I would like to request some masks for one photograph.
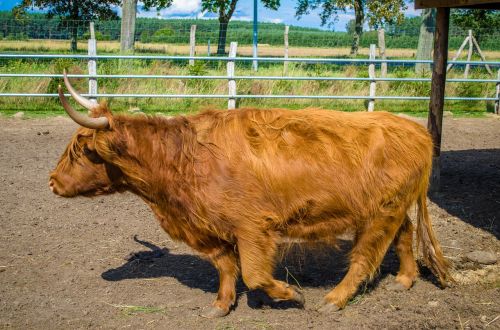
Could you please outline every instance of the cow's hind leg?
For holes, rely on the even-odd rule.
[[[276,249],[276,244],[274,240],[266,234],[258,235],[254,233],[246,233],[238,236],[238,249],[240,260],[243,281],[249,289],[262,289],[272,298],[276,301],[287,300],[295,301],[301,305],[305,304],[303,294],[298,291],[284,282],[274,279],[272,274],[274,269]]]
[[[413,252],[413,226],[409,217],[406,214],[405,219],[394,240],[394,246],[400,262],[400,267],[396,278],[396,282],[394,285],[390,285],[389,288],[395,290],[402,290],[411,288],[411,287],[416,279],[418,272],[416,263]]]
[[[234,304],[236,299],[236,284],[239,274],[239,270],[237,256],[234,250],[234,247],[229,245],[222,248],[217,249],[208,255],[209,258],[218,271],[219,275],[219,288],[217,297],[211,306],[205,309],[202,314],[203,317],[212,318],[221,317],[227,315]]]
[[[385,254],[388,248],[395,237],[405,218],[401,211],[399,216],[389,216],[377,218],[370,221],[362,231],[358,233],[355,243],[350,255],[350,265],[347,273],[341,282],[331,291],[324,298],[323,305],[318,311],[325,312],[335,311],[344,307],[356,292],[360,284],[367,279],[371,279],[380,265]]]

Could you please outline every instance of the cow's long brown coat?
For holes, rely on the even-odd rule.
[[[51,189],[62,196],[89,195],[128,190],[140,196],[152,209],[164,230],[174,239],[182,241],[209,258],[220,273],[219,294],[207,316],[219,316],[228,313],[235,299],[235,283],[241,271],[244,282],[250,289],[263,288],[273,299],[303,301],[301,293],[272,277],[277,243],[282,236],[335,243],[336,236],[349,232],[354,234],[355,240],[350,256],[350,267],[344,279],[325,297],[323,311],[343,308],[356,291],[361,282],[372,277],[391,243],[394,242],[401,266],[396,281],[405,288],[410,288],[418,274],[412,249],[413,227],[406,213],[412,204],[418,203],[417,239],[423,250],[424,259],[443,285],[448,278],[447,264],[436,241],[427,212],[426,197],[432,159],[432,142],[425,129],[412,121],[383,112],[369,113],[347,113],[311,109],[298,111],[243,109],[235,111],[209,111],[193,116],[172,118],[112,115],[104,104],[94,109],[94,116],[107,116],[110,124],[108,129],[79,129],[51,176]]]

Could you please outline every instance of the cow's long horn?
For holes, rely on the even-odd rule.
[[[58,92],[60,100],[65,110],[68,114],[75,122],[84,127],[95,129],[105,128],[109,126],[108,118],[104,117],[92,118],[82,114],[73,109],[67,100],[62,89],[61,84],[58,87]]]
[[[73,98],[82,106],[89,110],[93,109],[96,105],[96,104],[84,97],[79,94],[76,91],[72,86],[69,81],[66,70],[64,69],[63,73],[64,77],[64,82],[66,87],[70,93]]]

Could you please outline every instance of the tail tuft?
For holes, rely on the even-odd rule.
[[[418,203],[417,224],[417,252],[421,246],[423,256],[423,260],[426,265],[438,279],[443,288],[448,286],[448,282],[454,282],[449,272],[449,263],[444,257],[440,246],[435,236],[428,213],[426,202],[426,191],[424,190],[420,195],[417,202]]]

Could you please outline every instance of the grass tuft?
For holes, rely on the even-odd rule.
[[[165,313],[166,311],[165,307],[145,306],[123,305],[114,305],[114,304],[110,306],[112,306],[120,309],[123,314],[126,315],[130,316],[138,314],[144,314],[161,313]]]

